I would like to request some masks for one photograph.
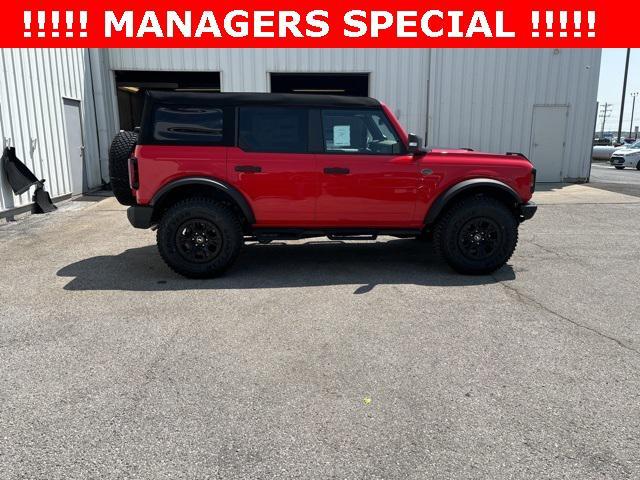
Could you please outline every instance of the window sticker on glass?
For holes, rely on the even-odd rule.
[[[333,128],[333,146],[351,146],[350,135],[350,125],[335,125]]]

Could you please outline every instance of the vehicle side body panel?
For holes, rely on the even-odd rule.
[[[533,166],[524,156],[482,153],[461,149],[437,149],[416,153],[376,154],[324,152],[320,129],[313,126],[314,110],[320,111],[321,105],[311,104],[309,153],[284,153],[250,152],[238,147],[233,125],[237,120],[232,96],[225,96],[225,120],[224,145],[204,145],[144,144],[136,146],[134,153],[139,187],[133,190],[139,207],[151,206],[158,193],[180,179],[199,178],[222,182],[242,195],[252,210],[253,228],[333,228],[420,229],[429,224],[429,211],[436,204],[438,211],[448,191],[461,183],[471,179],[489,179],[487,189],[495,185],[490,182],[498,182],[515,192],[519,204],[526,204],[532,197]],[[408,134],[388,107],[369,99],[362,101],[361,109],[377,109],[383,112],[408,153]],[[341,98],[334,98],[332,108],[343,108]],[[159,93],[159,99],[173,102],[174,97]],[[150,126],[143,126],[143,131],[150,139]],[[271,102],[273,97],[258,97],[263,102]],[[290,97],[284,96],[285,101],[292,101]]]
[[[396,155],[318,154],[318,170],[320,174],[320,193],[316,206],[317,225],[324,226],[412,227],[422,222],[413,222],[417,193],[421,181],[416,157],[408,154]],[[347,174],[338,174],[324,173],[333,168],[349,170]]]
[[[188,177],[204,177],[227,181],[227,163],[228,147],[210,146],[180,146],[158,145],[139,145],[135,147],[134,156],[137,160],[140,181],[138,190],[134,190],[138,204],[143,205],[149,204],[156,193],[163,187],[178,179]]]
[[[436,200],[448,190],[463,181],[478,178],[492,179],[503,183],[515,191],[519,195],[522,204],[527,202],[532,198],[531,185],[531,175],[532,165],[525,159],[518,156],[513,156],[489,154],[459,150],[435,149],[420,158],[419,167],[420,171],[426,173],[421,176],[422,180],[417,198],[414,220],[424,220],[429,210]]]
[[[264,153],[248,152],[236,147],[230,147],[228,151],[227,178],[248,200],[252,206],[257,222],[256,227],[279,226],[283,227],[294,226],[314,226],[316,199],[318,195],[318,177],[315,154],[279,153]]]

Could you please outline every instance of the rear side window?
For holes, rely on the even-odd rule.
[[[308,153],[308,121],[309,113],[308,109],[300,108],[258,107],[240,107],[239,112],[239,121],[238,144],[240,148],[246,151],[257,152]]]
[[[219,108],[203,106],[172,106],[158,106],[154,113],[153,126],[154,124],[153,136],[156,141],[163,142],[179,142],[185,144],[210,144],[223,143],[223,111]]]

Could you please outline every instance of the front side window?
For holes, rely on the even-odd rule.
[[[160,106],[155,109],[153,122],[154,128],[153,135],[155,140],[162,142],[179,142],[187,144],[210,144],[221,143],[223,138],[223,111],[218,108],[202,106]]]
[[[402,154],[403,147],[397,135],[382,111],[378,110],[350,110],[337,109],[333,110],[322,110],[322,118],[325,153],[380,154]]]
[[[241,149],[252,152],[308,153],[308,110],[303,108],[257,107],[240,107],[239,112],[239,121],[238,144]]]

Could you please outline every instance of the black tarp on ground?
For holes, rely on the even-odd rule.
[[[33,213],[47,213],[53,211],[57,208],[52,202],[50,195],[44,189],[45,179],[39,180],[37,178],[24,163],[17,158],[14,147],[5,147],[1,160],[2,168],[9,184],[16,195],[22,194],[28,191],[31,186],[36,186],[32,199],[34,203]]]

